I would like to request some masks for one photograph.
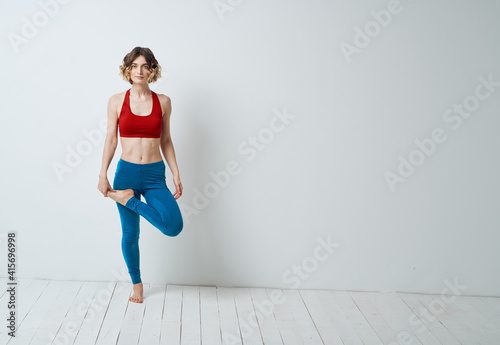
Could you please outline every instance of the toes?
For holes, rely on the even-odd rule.
[[[129,301],[131,301],[137,303],[143,303],[143,299],[142,299],[138,297],[131,296],[129,297]]]

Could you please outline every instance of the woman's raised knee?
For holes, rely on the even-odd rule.
[[[163,234],[168,235],[166,236],[174,237],[176,236],[182,231],[183,227],[183,221],[175,223],[175,222],[168,226],[166,226],[164,225],[161,230]]]

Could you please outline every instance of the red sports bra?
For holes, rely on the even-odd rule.
[[[151,91],[153,103],[151,114],[143,116],[133,114],[130,107],[130,89],[126,92],[118,120],[119,126],[120,137],[132,137],[155,138],[160,138],[162,126],[162,111],[160,102],[155,92]]]

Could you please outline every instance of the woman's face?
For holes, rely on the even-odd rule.
[[[136,58],[132,63],[130,67],[130,77],[133,83],[140,83],[138,84],[144,83],[148,84],[147,83],[149,76],[151,73],[149,70],[150,66],[147,63],[145,58],[141,55]]]

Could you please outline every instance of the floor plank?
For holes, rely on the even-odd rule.
[[[182,286],[171,285],[167,285],[163,310],[163,315],[161,331],[160,344],[163,345],[180,345],[182,304],[183,292]]]
[[[187,345],[198,345],[201,343],[200,314],[200,310],[199,287],[195,286],[183,286],[182,322],[181,333],[181,343]]]
[[[218,287],[217,290],[217,295],[219,307],[219,311],[221,331],[222,338],[223,344],[227,343],[237,345],[243,345],[236,309],[233,293],[231,288],[225,287]]]
[[[222,341],[220,329],[220,324],[218,308],[216,287],[200,287],[200,306],[201,328],[201,343],[206,344],[221,345]]]

